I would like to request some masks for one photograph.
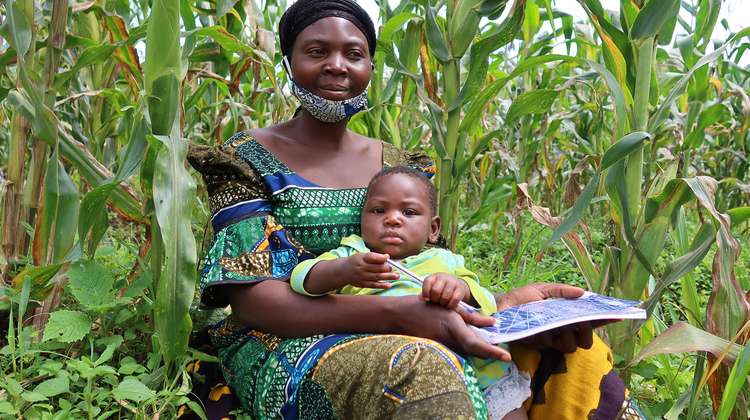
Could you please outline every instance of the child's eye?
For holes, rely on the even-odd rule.
[[[384,209],[379,207],[376,207],[371,210],[372,213],[377,214],[382,214],[384,213]]]
[[[408,208],[403,210],[403,214],[407,216],[413,216],[418,214],[418,212],[414,209]]]

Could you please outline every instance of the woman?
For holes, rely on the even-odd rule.
[[[498,359],[502,352],[478,338],[465,324],[488,325],[493,320],[473,314],[461,314],[421,302],[417,297],[329,296],[313,299],[293,293],[287,281],[292,268],[300,261],[335,247],[343,236],[358,232],[361,208],[368,180],[385,165],[409,165],[430,172],[429,162],[422,156],[404,154],[386,143],[359,135],[346,128],[349,117],[366,106],[366,89],[370,79],[376,42],[374,26],[365,12],[354,1],[299,0],[286,11],[279,24],[281,48],[293,92],[302,105],[295,118],[281,124],[239,133],[219,148],[191,147],[190,163],[203,174],[209,192],[215,238],[204,260],[201,277],[202,303],[210,307],[232,306],[232,315],[210,332],[227,382],[244,409],[256,418],[486,418],[486,407],[469,366],[454,352]],[[607,348],[591,334],[591,325],[583,325],[533,338],[525,344],[546,349],[540,352],[519,348],[517,360],[534,374],[535,401],[529,401],[531,417],[555,414],[570,418],[614,418],[624,399],[624,386],[611,371]],[[497,299],[500,307],[556,296],[576,297],[582,290],[562,285],[534,285],[515,290]],[[592,398],[572,407],[550,386],[573,386],[564,391],[578,401],[582,391]],[[575,376],[573,385],[559,372],[567,366],[586,374]],[[578,347],[587,348],[564,357],[558,350],[572,352]],[[613,390],[600,388],[612,382]]]

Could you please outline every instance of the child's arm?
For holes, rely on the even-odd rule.
[[[391,267],[385,263],[389,257],[387,254],[369,253],[361,253],[338,259],[317,262],[309,271],[304,281],[304,289],[311,294],[325,294],[339,289],[347,285],[351,285],[363,288],[373,288],[386,289],[392,287],[388,280],[398,280],[399,274],[391,271]]]

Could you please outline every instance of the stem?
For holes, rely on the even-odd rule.
[[[451,249],[455,248],[457,225],[457,214],[460,194],[458,190],[459,184],[454,178],[454,167],[458,158],[457,154],[459,138],[460,112],[460,107],[448,112],[445,141],[445,146],[447,154],[447,159],[440,158],[440,203],[439,212],[442,222],[442,232]],[[445,103],[452,104],[457,97],[460,89],[459,68],[459,63],[457,59],[452,59],[444,65],[444,81]]]
[[[638,49],[638,57],[634,103],[634,122],[633,126],[636,131],[645,131],[647,127],[650,90],[651,72],[653,60],[653,51],[654,39],[648,37]],[[638,214],[640,206],[641,196],[641,189],[643,173],[643,146],[642,146],[628,158],[626,173],[627,195],[630,198],[628,208],[631,218],[635,218]]]

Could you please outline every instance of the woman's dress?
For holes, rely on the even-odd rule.
[[[241,326],[230,317],[210,330],[210,338],[219,356],[223,376],[244,410],[254,418],[310,419],[315,418],[377,419],[386,418],[487,418],[486,406],[471,369],[462,358],[438,343],[425,339],[394,335],[364,335],[342,334],[286,339]],[[321,187],[299,176],[245,132],[240,132],[219,147],[191,146],[189,157],[191,164],[202,174],[208,190],[214,236],[201,267],[201,302],[206,307],[225,307],[228,303],[223,285],[255,283],[261,281],[288,281],[292,269],[300,261],[337,247],[342,237],[358,233],[366,188],[337,189]],[[596,337],[593,349],[568,355],[552,352],[543,353],[519,348],[514,356],[520,367],[534,373],[533,396],[526,404],[531,418],[615,418],[625,399],[625,388],[612,369],[610,350]],[[424,155],[405,153],[383,142],[383,166],[408,165],[432,174],[435,168]],[[230,392],[226,386],[219,384],[212,387],[208,400],[215,400]],[[203,401],[211,411],[212,401]]]

